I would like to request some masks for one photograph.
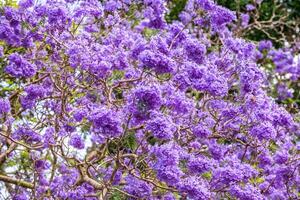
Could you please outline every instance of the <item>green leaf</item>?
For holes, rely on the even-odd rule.
[[[131,131],[133,132],[129,132],[127,136],[124,138],[124,142],[126,147],[132,149],[130,150],[134,150],[137,146],[136,138],[135,136],[135,132]]]
[[[114,191],[109,198],[109,200],[122,200],[127,199],[125,197],[121,192],[114,190]]]
[[[148,39],[150,39],[150,38],[158,33],[158,30],[151,29],[147,28],[146,27],[143,31],[144,36]]]
[[[27,151],[22,151],[20,155],[21,157],[21,158],[25,159],[29,159],[29,152]]]
[[[149,136],[148,138],[147,136],[147,141],[150,145],[154,146],[157,142],[157,139],[153,136]]]
[[[170,6],[171,6],[170,11],[166,16],[166,18],[165,16],[167,22],[170,23],[174,20],[178,20],[179,19],[179,15],[184,9],[187,2],[187,0],[173,0]]]
[[[109,77],[108,81],[110,85],[111,84],[113,83],[113,80],[119,80],[123,78],[124,76],[124,71],[116,70],[115,69],[112,73],[113,74]]]
[[[12,167],[18,164],[17,163],[15,160],[10,160],[6,162],[6,166],[8,167]]]
[[[212,173],[210,172],[206,172],[202,174],[201,177],[207,180],[211,180],[212,176]]]
[[[251,178],[250,181],[250,183],[256,184],[260,184],[264,182],[266,180],[262,177],[254,177],[256,178]]]

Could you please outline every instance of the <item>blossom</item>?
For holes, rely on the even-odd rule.
[[[13,137],[18,140],[23,140],[28,143],[32,143],[39,142],[42,140],[41,136],[33,130],[28,126],[26,125],[25,125],[18,127],[18,129],[13,133]]]
[[[187,193],[189,198],[203,200],[211,198],[211,195],[208,189],[202,182],[199,178],[195,177],[190,177],[183,180],[180,185],[180,191],[185,192]]]
[[[251,11],[255,10],[255,9],[254,5],[250,4],[247,4],[246,7],[247,11]]]
[[[6,72],[12,76],[19,78],[23,77],[28,78],[33,76],[36,72],[35,66],[34,65],[30,63],[19,54],[18,53],[14,53],[10,55],[9,56],[9,64],[5,69]]]
[[[197,63],[198,64],[202,64],[205,57],[206,49],[206,47],[202,44],[200,43],[196,40],[188,40],[185,45],[184,47],[187,53],[188,58]]]
[[[120,120],[114,112],[109,110],[101,109],[99,110],[97,110],[94,112],[89,116],[89,120],[92,122],[94,131],[97,135],[102,135],[106,137],[115,137],[120,135],[122,130],[121,127]]]
[[[141,60],[142,67],[152,69],[159,74],[168,73],[172,72],[174,67],[174,65],[173,61],[166,56],[160,53],[153,53],[152,51],[146,50],[139,55],[140,62]]]
[[[21,104],[23,108],[30,109],[30,108],[34,107],[35,104],[37,99],[44,97],[46,90],[42,87],[44,86],[38,85],[31,85],[25,88],[26,95],[21,97]]]
[[[259,46],[258,47],[259,51],[268,50],[270,50],[272,47],[272,42],[268,40],[263,40],[259,42]]]
[[[70,141],[69,143],[71,143],[69,144],[75,148],[79,149],[83,149],[85,145],[84,146],[84,141],[81,137],[80,135],[76,134],[75,134],[71,136]]]
[[[2,181],[7,182],[2,189],[9,199],[33,199],[37,197],[58,199],[93,200],[97,198],[108,199],[163,199],[167,200],[182,199],[297,199],[300,182],[299,165],[299,129],[297,91],[300,72],[296,43],[290,43],[291,47],[280,48],[269,40],[251,41],[248,34],[244,34],[259,1],[252,5],[241,5],[241,11],[246,9],[246,13],[237,13],[219,5],[212,0],[165,1],[159,0],[106,0],[72,0],[46,1],[20,0],[17,6],[3,6],[0,13],[0,126]]]
[[[4,99],[0,98],[0,117],[4,114],[9,112],[11,109],[10,102],[6,99]]]
[[[141,198],[142,197],[149,196],[147,197],[151,196],[152,186],[144,181],[142,181],[131,175],[128,175],[125,179],[127,183],[125,187],[125,191],[129,193],[130,194],[134,195]]]
[[[161,96],[158,89],[157,89],[153,87],[141,87],[136,89],[133,93],[133,97],[131,99],[131,103],[129,108],[130,110],[137,119],[143,120],[149,118],[150,111],[158,109],[162,103],[161,102]]]
[[[173,137],[173,133],[175,130],[175,128],[171,121],[170,121],[163,115],[159,113],[155,114],[149,122],[147,122],[146,130],[151,131],[151,132],[154,136],[155,137],[159,139],[170,139]]]
[[[190,159],[188,163],[188,167],[191,172],[197,174],[206,172],[210,170],[212,166],[212,164],[210,160],[204,157],[195,157],[191,159]]]

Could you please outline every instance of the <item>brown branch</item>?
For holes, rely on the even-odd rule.
[[[17,146],[17,145],[16,143],[12,143],[8,148],[6,151],[1,154],[0,155],[0,165],[5,162],[5,161],[11,152],[14,151]]]
[[[0,135],[6,138],[14,143],[18,144],[28,149],[35,150],[39,149],[43,147],[43,144],[38,144],[34,146],[30,146],[24,143],[18,141],[5,134],[1,132],[0,131]]]
[[[0,181],[2,181],[6,183],[14,184],[22,187],[30,189],[34,189],[34,185],[32,183],[18,179],[16,179],[12,177],[7,176],[2,174],[0,174]]]

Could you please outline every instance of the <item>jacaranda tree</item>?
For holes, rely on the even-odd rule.
[[[243,31],[253,19],[250,15],[234,12],[209,0],[168,1],[158,0],[46,0],[42,1],[22,0],[16,5],[7,3],[2,5],[0,13],[0,191],[2,199],[26,200],[31,199],[87,199],[116,200],[120,199],[205,200],[233,199],[248,200],[276,200],[299,199],[300,181],[299,115],[289,107],[298,98],[288,93],[290,84],[296,85],[300,74],[300,65],[292,48],[275,49],[270,41],[253,42],[243,39]],[[254,4],[248,5],[250,12],[260,5],[260,0]],[[292,103],[281,103],[290,98]]]

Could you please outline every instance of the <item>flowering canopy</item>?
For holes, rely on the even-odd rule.
[[[237,37],[234,30],[237,18],[235,13],[208,0],[188,0],[178,20],[167,23],[164,16],[168,11],[167,2],[160,0],[111,0],[107,1],[87,0],[48,0],[43,3],[37,3],[32,0],[21,0],[18,7],[1,7],[0,26],[0,85],[1,152],[0,156],[2,191],[13,199],[191,199],[199,200],[220,199],[262,200],[267,199],[298,199],[300,187],[299,124],[289,112],[268,95],[268,78],[260,66],[261,59],[269,56],[274,62],[278,73],[290,73],[294,68],[293,56],[280,50],[272,50],[272,43],[263,41],[257,45]]]

